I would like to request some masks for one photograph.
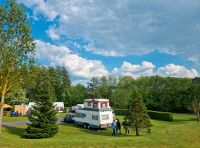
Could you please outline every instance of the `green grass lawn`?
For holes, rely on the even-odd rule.
[[[143,131],[141,132],[141,136],[138,137],[134,136],[134,131],[131,131],[131,135],[128,136],[120,135],[116,137],[111,137],[111,129],[105,130],[88,130],[75,126],[72,124],[65,124],[59,125],[59,133],[52,138],[42,139],[25,139],[21,138],[25,127],[7,128],[3,127],[3,132],[4,134],[2,138],[0,138],[0,147],[3,148],[57,148],[76,147],[80,148],[93,147],[99,148],[104,147],[137,147],[141,147],[150,148],[148,147],[157,148],[179,147],[192,148],[196,148],[200,147],[200,125],[195,119],[195,115],[185,114],[174,114],[175,121],[171,122],[152,120],[152,129],[150,134],[148,134]],[[122,121],[123,117],[117,117]],[[122,130],[123,134],[125,132]]]
[[[66,117],[64,116],[68,113],[62,112],[64,113],[61,112],[59,113],[57,113],[57,117]]]
[[[13,117],[7,116],[3,116],[3,122],[13,122],[18,121],[27,120],[28,119],[27,116]]]
[[[3,116],[3,122],[12,122],[19,121],[26,120],[29,118],[27,116],[13,117],[7,116]],[[57,117],[64,117],[66,114],[67,113],[57,113]]]

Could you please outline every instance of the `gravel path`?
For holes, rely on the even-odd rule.
[[[25,124],[30,123],[29,120],[25,120],[21,121],[9,122],[4,122],[3,121],[2,126],[12,127],[15,127],[23,125],[27,125]],[[63,123],[63,118],[60,117],[60,119],[59,117],[57,123],[59,124]]]

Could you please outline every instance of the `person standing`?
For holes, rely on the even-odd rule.
[[[117,133],[121,134],[121,124],[118,118],[116,123],[117,127],[116,133],[119,134]]]
[[[117,125],[115,120],[113,120],[111,128],[112,128],[112,136],[116,136],[116,129]]]
[[[125,135],[130,133],[130,130],[128,126],[128,120],[127,119],[123,121],[123,126],[125,130]]]

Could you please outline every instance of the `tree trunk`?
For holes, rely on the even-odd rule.
[[[1,103],[0,110],[0,137],[2,137],[2,124],[3,112],[4,98],[6,96],[2,95],[1,98],[1,100],[0,105]]]
[[[198,116],[198,121],[200,124],[200,101],[198,104],[198,112],[197,110]]]
[[[139,128],[137,127],[135,128],[136,134],[136,136],[139,136]]]

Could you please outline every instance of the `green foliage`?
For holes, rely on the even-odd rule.
[[[164,77],[156,76],[146,77],[142,77],[135,79],[125,76],[127,77],[124,77],[120,78],[118,84],[117,84],[114,92],[112,93],[111,98],[112,106],[119,108],[126,108],[128,104],[131,94],[131,93],[136,87],[139,92],[140,92],[142,97],[144,98],[144,102],[146,106],[149,110],[155,110],[167,112],[189,112],[193,111],[192,105],[199,103],[200,93],[199,94],[200,87],[199,78],[189,79],[191,78],[184,78]]]
[[[86,99],[86,90],[85,86],[84,86],[80,84],[75,85],[77,86],[72,86],[71,88],[70,95],[71,93],[71,97],[70,101],[71,99],[70,105],[80,104],[83,103],[84,99]]]
[[[133,87],[133,81],[134,81],[132,77],[128,76],[126,76],[121,78],[120,77],[119,82],[114,93],[112,94],[111,99],[112,104],[117,107],[127,107],[129,103],[132,93]]]
[[[100,78],[94,77],[91,79],[87,86],[87,96],[85,97],[90,98],[105,98],[110,99],[113,93],[115,92],[117,83],[117,79],[113,77],[106,77],[104,76]],[[111,103],[112,105],[112,100]]]
[[[35,92],[35,98],[34,102],[36,103],[31,112],[28,116],[30,122],[31,122],[28,126],[24,135],[24,137],[34,139],[45,138],[52,137],[57,133],[58,129],[56,122],[57,122],[56,112],[53,106],[52,89],[52,87],[50,81],[50,76],[46,74],[45,69],[44,69],[40,71],[40,76],[37,81]]]
[[[55,101],[59,101],[64,102],[67,106],[71,105],[71,96],[70,91],[71,83],[68,72],[67,71],[64,67],[60,67],[58,66],[56,67],[49,67],[48,70],[49,75],[50,73],[51,80],[50,80],[52,85],[53,85],[54,88],[53,92],[55,96],[54,97]]]
[[[7,99],[5,101],[6,103],[14,106],[15,105],[22,105],[20,104],[24,103],[28,104],[29,99],[27,98],[26,97],[26,93],[24,89],[20,88],[15,91],[13,91],[7,94]]]
[[[114,111],[115,115],[126,116],[128,113],[128,109],[114,109]]]
[[[151,119],[155,119],[165,121],[173,121],[173,114],[169,112],[154,111],[148,110],[147,109],[147,114],[149,115]],[[114,111],[115,115],[126,116],[128,113],[128,109],[114,109]]]
[[[137,92],[133,92],[132,98],[129,104],[129,107],[128,112],[126,116],[127,121],[128,120],[130,127],[134,128],[136,133],[136,136],[139,136],[139,129],[144,128],[148,128],[149,132],[150,130],[150,117],[148,116],[146,108],[143,102],[143,99],[140,94],[136,91]]]
[[[71,83],[67,70],[63,67],[58,67],[60,66],[54,67],[49,67],[39,66],[35,65],[31,70],[32,74],[30,76],[31,80],[31,86],[29,82],[29,84],[24,85],[24,89],[25,88],[27,93],[27,97],[32,101],[36,98],[35,93],[36,88],[37,90],[37,85],[38,81],[44,81],[39,77],[42,77],[40,73],[41,73],[41,71],[50,77],[49,82],[51,85],[51,99],[52,97],[54,101],[59,101],[64,102],[66,106],[70,106],[73,101],[72,101],[70,92],[71,90]]]
[[[152,120],[153,119],[154,119],[166,121],[173,121],[173,114],[168,112],[153,111],[148,110],[148,114]]]
[[[4,7],[0,4],[0,95],[4,95],[9,91],[16,88],[20,83],[20,81],[23,77],[25,75],[22,75],[23,66],[30,64],[33,60],[34,53],[35,51],[35,47],[31,34],[30,26],[28,21],[27,16],[25,13],[25,9],[23,8],[22,4],[18,4],[17,5],[16,0],[7,0],[7,2]]]
[[[35,49],[35,45],[31,36],[31,32],[30,27],[27,16],[25,13],[25,10],[22,4],[17,3],[16,0],[7,0],[5,5],[0,4],[0,96],[1,100],[0,105],[0,136],[1,134],[1,126],[2,122],[3,110],[2,105],[4,104],[5,96],[6,96],[8,92],[17,90],[20,86],[23,81],[22,81],[26,75],[24,75],[23,71],[26,66],[31,64],[35,60],[33,60]]]

